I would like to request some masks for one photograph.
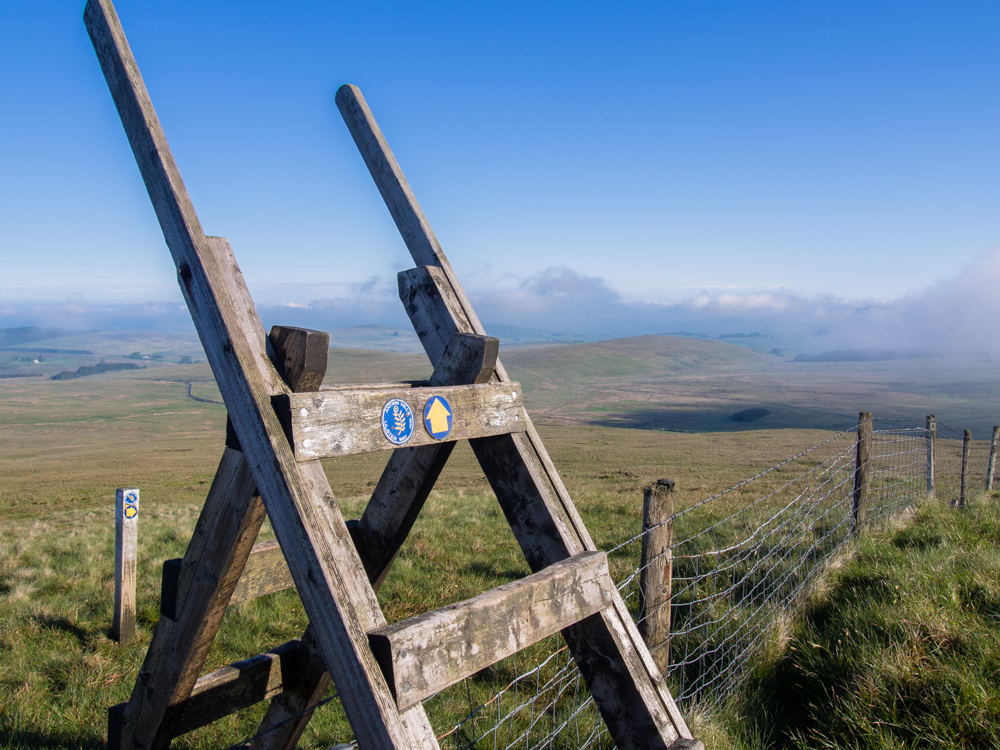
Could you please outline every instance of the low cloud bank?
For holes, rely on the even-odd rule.
[[[507,289],[469,290],[472,301],[487,329],[525,338],[573,337],[600,338],[657,333],[687,333],[712,336],[753,331],[774,335],[797,349],[817,351],[879,349],[943,355],[974,354],[1000,356],[1000,295],[1000,249],[987,253],[953,277],[896,300],[848,300],[831,296],[806,298],[787,291],[750,294],[705,292],[675,304],[628,302],[601,278],[583,275],[567,267],[550,268]],[[75,302],[0,307],[0,327],[32,325],[113,330],[191,330],[190,318],[183,304],[97,305]],[[407,325],[393,282],[370,281],[339,288],[337,298],[263,305],[259,308],[265,327],[277,323],[326,329],[371,323]]]

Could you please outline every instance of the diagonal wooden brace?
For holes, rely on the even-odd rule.
[[[365,750],[411,747],[437,748],[437,742],[421,706],[400,714],[367,643],[367,631],[386,623],[319,462],[297,464],[271,403],[271,397],[289,391],[268,356],[263,330],[229,246],[224,240],[212,240],[204,234],[110,0],[87,0],[84,19],[166,241],[177,267],[181,290],[228,409],[247,464],[263,500],[327,664],[339,689],[342,704],[354,731]],[[129,748],[166,748],[163,736],[126,726],[121,740]]]
[[[457,332],[485,333],[359,89],[346,84],[338,90],[336,101],[346,123],[415,262],[424,267],[400,274],[400,296],[430,359],[435,364],[451,336]],[[665,748],[678,741],[689,745],[690,733],[617,590],[610,607],[563,632],[616,744],[622,748]],[[529,419],[525,433],[472,440],[474,449],[533,571],[595,547],[574,505]],[[500,381],[510,380],[498,359],[493,377]]]

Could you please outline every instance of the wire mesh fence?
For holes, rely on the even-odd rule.
[[[650,649],[668,664],[665,675],[674,698],[684,710],[720,704],[733,694],[761,654],[780,640],[782,628],[817,576],[836,558],[851,537],[857,444],[856,429],[839,434],[724,491],[676,511],[669,521],[673,526],[671,598],[669,637],[653,641]],[[613,747],[613,743],[564,641],[557,636],[452,688],[426,702],[431,718],[455,714],[461,694],[469,696],[465,712],[439,735],[443,747],[511,749]],[[864,526],[876,526],[925,496],[927,433],[923,426],[878,423],[872,435]],[[648,529],[607,551],[620,593],[640,625],[653,611],[641,611],[641,540]],[[499,675],[510,677],[484,701],[470,700]],[[663,563],[654,557],[647,565]]]
[[[734,695],[752,667],[769,649],[779,647],[790,617],[816,581],[842,553],[855,531],[879,526],[926,495],[928,434],[923,419],[876,418],[871,436],[865,512],[859,519],[855,510],[857,426],[707,498],[675,510],[670,519],[673,540],[669,547],[672,595],[661,607],[669,607],[669,632],[646,640],[664,668],[668,686],[682,710],[711,709]],[[612,748],[614,743],[562,636],[553,636],[424,701],[442,747],[457,749]],[[642,605],[642,541],[654,526],[607,550],[611,571],[623,598],[641,628],[656,610]],[[962,433],[938,423],[935,457],[937,498],[948,503],[959,496],[963,445]],[[966,477],[971,497],[984,489],[990,441],[976,440],[971,445]],[[652,558],[645,565],[663,565],[663,558]]]

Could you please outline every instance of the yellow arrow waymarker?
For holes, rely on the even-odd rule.
[[[452,425],[452,413],[446,400],[439,396],[433,396],[426,404],[424,412],[424,421],[427,431],[435,438],[442,439],[450,433]]]

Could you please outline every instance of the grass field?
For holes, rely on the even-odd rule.
[[[65,382],[16,377],[0,384],[0,747],[102,747],[106,707],[127,698],[158,613],[160,564],[183,553],[222,450],[226,411],[207,365],[150,361],[146,370],[117,372]],[[829,437],[831,428],[851,426],[861,408],[917,415],[931,411],[963,428],[975,417],[986,424],[998,397],[986,385],[994,374],[989,363],[966,369],[936,361],[795,365],[745,349],[696,340],[648,337],[625,341],[504,352],[507,369],[524,383],[527,405],[598,546],[609,548],[639,531],[643,485],[661,476],[675,478],[680,509]],[[459,445],[378,598],[391,621],[465,598],[528,573],[525,564],[468,446]],[[139,644],[120,648],[107,637],[111,618],[114,488],[140,486]],[[230,609],[206,670],[249,656],[300,635],[306,621],[295,593],[286,592]],[[430,368],[424,355],[332,349],[328,382],[371,382],[428,376]],[[389,454],[382,453],[325,461],[324,467],[347,518],[358,518]],[[184,737],[177,746],[220,747],[253,733],[262,706]],[[350,735],[336,701],[318,712],[301,746],[323,748]],[[119,354],[171,351],[176,360],[194,348],[163,339],[159,350],[135,335],[115,342]],[[468,707],[468,700],[444,697],[431,707],[436,726],[445,729]],[[99,361],[99,333],[62,348],[92,348],[93,356],[64,357],[44,367],[64,369]],[[748,427],[722,418],[749,406],[766,406],[773,415]],[[483,693],[518,669],[514,660],[496,669]],[[801,460],[773,478],[775,482],[811,464]],[[779,737],[761,717],[754,726]]]

